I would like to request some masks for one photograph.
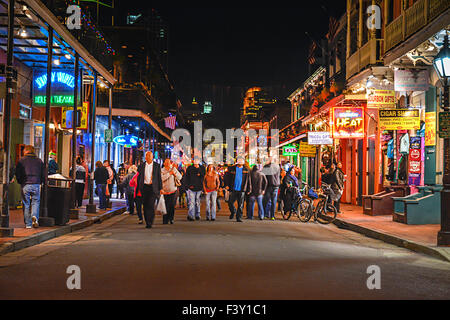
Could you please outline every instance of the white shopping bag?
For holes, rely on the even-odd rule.
[[[162,194],[158,202],[158,204],[156,210],[157,213],[161,215],[163,215],[167,214],[166,209],[164,197]]]

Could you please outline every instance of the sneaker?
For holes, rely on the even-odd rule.
[[[143,220],[139,220],[138,224],[141,225],[143,224]]]
[[[34,228],[38,228],[39,226],[38,222],[36,218],[36,217],[33,216],[32,219],[32,227]]]
[[[270,220],[275,221],[275,218],[271,218]]]
[[[240,223],[244,222],[240,219],[237,219],[236,222]]]
[[[32,229],[32,226],[27,226],[24,228],[28,229]]]

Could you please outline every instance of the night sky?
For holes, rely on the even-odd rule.
[[[283,86],[286,97],[303,83],[308,76],[308,64],[306,59],[311,40],[304,32],[308,32],[314,39],[319,40],[324,37],[328,29],[330,15],[338,18],[345,12],[346,0],[330,1],[316,0],[301,7],[269,7],[259,6],[243,7],[238,5],[225,7],[180,7],[167,1],[148,2],[162,15],[169,25],[170,39],[170,47],[169,76],[180,96],[185,97],[192,93],[186,93],[186,85],[213,85],[250,87],[255,86]],[[121,1],[126,7],[124,11],[136,13],[146,4]]]

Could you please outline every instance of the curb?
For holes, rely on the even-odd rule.
[[[390,244],[410,250],[419,253],[421,253],[446,262],[450,262],[450,255],[443,251],[441,252],[439,248],[435,248],[431,247],[407,240],[391,235],[387,234],[354,224],[338,219],[337,219],[332,223],[339,228],[351,231],[362,234],[370,238],[376,239]]]
[[[122,207],[115,210],[109,211],[99,216],[89,218],[86,220],[81,221],[65,226],[61,226],[56,229],[42,232],[26,237],[16,240],[4,243],[0,245],[0,256],[9,253],[13,252],[42,243],[49,240],[80,230],[84,229],[95,224],[100,223],[113,217],[121,214],[126,211],[126,207]]]

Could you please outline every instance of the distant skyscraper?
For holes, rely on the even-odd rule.
[[[212,112],[212,107],[213,107],[211,102],[210,101],[206,101],[204,104],[203,109],[203,113],[206,114],[211,114]]]

